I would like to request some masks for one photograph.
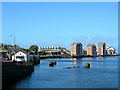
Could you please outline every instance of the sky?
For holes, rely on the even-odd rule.
[[[84,50],[87,46],[87,44],[94,44],[97,46],[99,42],[105,42],[106,44],[107,45],[112,47],[116,49],[117,51],[118,47],[118,3],[116,2],[4,2],[2,5],[2,42],[4,42],[8,44],[14,44],[13,37],[10,37],[10,35],[14,35],[15,37],[15,44],[21,46],[19,47],[28,48],[32,45],[37,45],[40,47],[47,47],[52,46],[59,47],[57,46],[64,47],[69,50],[70,50],[71,43],[76,42],[81,42],[83,45]]]

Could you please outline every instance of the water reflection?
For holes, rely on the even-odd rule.
[[[75,60],[82,60],[82,58],[71,58],[72,62],[71,63],[72,65],[82,63],[80,62]]]
[[[73,61],[75,62],[71,62],[72,65],[77,64],[77,62]]]
[[[71,58],[71,60],[81,60],[81,58]]]
[[[87,60],[92,60],[94,58],[90,57],[87,57]]]
[[[103,57],[98,57],[99,60],[103,60]]]

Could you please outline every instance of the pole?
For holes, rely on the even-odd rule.
[[[15,52],[15,37],[14,35],[10,35],[11,37],[14,36],[14,45],[13,52]],[[14,61],[15,59],[15,53],[14,54]]]
[[[14,61],[15,59],[15,35],[14,37]]]
[[[8,47],[9,51],[9,61],[11,57],[10,52],[10,46]],[[10,39],[9,41],[9,46],[10,44]]]
[[[14,37],[14,47],[15,45],[15,35]]]

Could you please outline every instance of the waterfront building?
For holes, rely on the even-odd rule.
[[[99,43],[98,46],[98,55],[106,55],[106,45],[103,41],[102,43]]]
[[[63,47],[56,47],[50,46],[52,47],[39,47],[39,52],[45,51],[45,53],[52,55],[59,55],[66,54],[70,54],[70,51]]]
[[[88,44],[87,47],[87,55],[95,56],[96,54],[96,45],[92,44]]]
[[[20,51],[18,52],[13,55],[12,56],[12,61],[14,61],[14,60],[18,62],[24,61],[27,62],[27,54],[24,52]]]
[[[107,46],[106,47],[106,54],[109,55],[114,55],[115,53],[115,49],[111,47]]]
[[[4,59],[7,59],[8,57],[8,51],[5,49],[0,49],[0,57]]]
[[[8,59],[8,51],[6,47],[7,46],[6,43],[0,43],[0,58],[1,56],[2,60],[4,60]]]
[[[76,43],[72,43],[71,46],[71,55],[78,55],[76,56],[82,55],[82,44],[79,42],[74,42]]]
[[[20,47],[15,45],[15,46],[8,45],[7,47],[8,51],[8,54],[9,60],[12,60],[12,55],[13,55],[18,52],[21,51],[27,53],[22,49],[24,48],[20,48]]]
[[[82,51],[83,55],[87,55],[87,49],[83,49],[83,53]]]
[[[96,56],[98,53],[98,49],[96,47]]]
[[[66,53],[70,55],[71,54],[70,50],[66,50]]]

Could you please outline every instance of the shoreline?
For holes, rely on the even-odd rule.
[[[32,73],[33,71],[34,73],[34,64],[30,62],[28,63],[21,63],[7,62],[2,62],[2,89],[7,89],[18,82],[19,81],[31,75]]]
[[[40,59],[44,59],[53,58],[78,58],[91,57],[95,58],[98,57],[107,57],[120,56],[119,54],[115,54],[117,55],[105,55],[93,56],[88,55],[76,56],[40,56]]]

